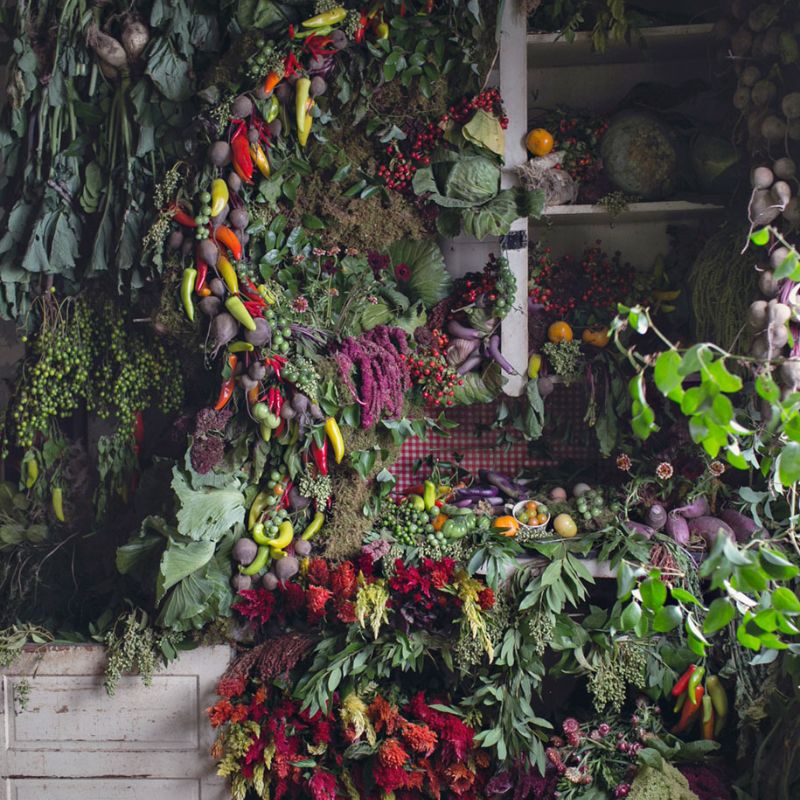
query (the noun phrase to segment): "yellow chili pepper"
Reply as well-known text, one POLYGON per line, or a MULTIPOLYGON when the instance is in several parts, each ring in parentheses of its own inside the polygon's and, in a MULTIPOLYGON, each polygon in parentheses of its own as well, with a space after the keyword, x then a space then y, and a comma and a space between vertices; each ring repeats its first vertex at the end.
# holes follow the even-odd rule
POLYGON ((345 453, 344 441, 341 431, 335 418, 330 416, 326 421, 324 428, 333 450, 335 460, 337 464, 341 463, 345 453))
POLYGON ((35 484, 39 475, 39 467, 35 456, 29 454, 24 458, 22 463, 23 473, 23 481, 26 489, 31 489, 35 484))
POLYGON ((342 6, 337 6, 329 10, 314 16, 302 22, 302 26, 306 28, 317 28, 330 25, 335 25, 344 21, 347 15, 347 10, 342 6))
POLYGON ((258 169, 265 178, 269 178, 271 172, 269 162, 265 152, 258 142, 254 142, 250 144, 250 153, 254 163, 258 169))
POLYGON ((312 118, 308 112, 313 105, 313 101, 309 95, 311 83, 310 78, 304 77, 298 80, 295 85, 295 93, 296 91, 295 103, 296 123, 298 134, 298 139, 302 147, 306 145, 311 128, 311 124, 312 118))
POLYGON ((267 506, 267 502, 269 495, 267 492, 259 492, 254 499, 248 514, 248 530, 253 530, 254 526, 257 524, 262 513, 267 506))
POLYGON ((238 277, 235 269, 232 264, 224 255, 220 254, 217 263, 217 269, 225 284, 231 294, 236 295, 239 293, 239 288, 238 277))
POLYGON ((425 509, 426 511, 430 511, 434 506, 437 496, 436 484, 429 480, 424 481, 424 488, 423 497, 425 509))
POLYGON ((228 312, 241 324, 249 331, 256 331, 256 324, 252 317, 238 296, 231 296, 225 302, 225 306, 228 312))
POLYGON ((59 522, 65 522, 65 517, 63 507, 63 493, 61 487, 53 487, 51 491, 51 502, 53 511, 56 518, 59 522))
POLYGON ((376 27, 376 38, 379 40, 384 40, 388 39, 389 35, 389 27, 387 23, 382 20, 376 27))
POLYGON ((321 528, 325 520, 325 516, 323 512, 317 510, 312 520, 301 535, 301 540, 310 540, 321 528))
POLYGON ((293 524, 289 521, 285 521, 279 525, 277 538, 267 540, 270 547, 279 550, 283 550, 291 544, 294 536, 293 524))
POLYGON ((211 194, 212 198, 211 205, 211 216, 216 217, 222 212, 229 199, 229 191, 226 181, 221 179, 214 179, 211 185, 211 194))
POLYGON ((269 103, 267 111, 264 117, 266 123, 270 123, 276 119, 280 110, 280 104, 276 96, 273 93, 268 102, 269 103))

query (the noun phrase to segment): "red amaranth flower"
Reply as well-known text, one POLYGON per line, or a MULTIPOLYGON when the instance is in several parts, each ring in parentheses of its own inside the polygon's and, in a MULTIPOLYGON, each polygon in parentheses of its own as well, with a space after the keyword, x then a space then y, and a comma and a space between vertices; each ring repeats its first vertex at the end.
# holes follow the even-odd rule
POLYGON ((209 717, 212 727, 218 727, 228 722, 233 712, 233 705, 229 700, 225 699, 219 701, 213 706, 207 709, 207 713, 209 717))
POLYGON ((353 624, 356 620, 356 611, 354 603, 349 600, 337 600, 335 607, 335 613, 338 620, 345 624, 353 624))
POLYGON ((321 558, 312 558, 309 563, 308 570, 308 578, 310 583, 322 586, 327 586, 330 578, 330 574, 327 561, 321 558))
POLYGON ((402 737, 413 751, 428 756, 432 756, 438 740, 437 735, 432 729, 425 725, 420 725, 404 721, 401 725, 401 733, 402 737))
POLYGON ((495 601, 495 596, 493 591, 489 586, 479 592, 478 599, 479 604, 482 610, 487 610, 493 608, 495 601))
POLYGON ((330 586, 336 596, 345 599, 349 599, 353 597, 357 590, 357 577, 354 565, 349 561, 345 561, 337 567, 335 571, 331 574, 330 586))
POLYGON ((271 618, 275 604, 275 598, 274 594, 259 586, 258 588, 249 590, 242 590, 238 593, 243 599, 232 605, 232 608, 245 617, 251 620, 264 624, 271 618))
POLYGON ((311 792, 311 797, 315 800, 336 800, 337 795, 336 788, 337 782, 336 778, 332 773, 324 771, 320 769, 316 769, 308 782, 308 787, 311 792))
POLYGON ((229 699, 243 693, 246 687, 247 679, 245 675, 237 675, 233 675, 223 676, 218 683, 217 694, 222 697, 229 699))
POLYGON ((403 767, 409 760, 410 756, 397 739, 393 738, 389 738, 381 744, 378 754, 378 758, 381 765, 385 767, 403 767))
POLYGON ((310 585, 306 591, 306 601, 308 613, 310 619, 317 619, 325 615, 327 602, 333 597, 333 593, 328 589, 321 586, 310 585))

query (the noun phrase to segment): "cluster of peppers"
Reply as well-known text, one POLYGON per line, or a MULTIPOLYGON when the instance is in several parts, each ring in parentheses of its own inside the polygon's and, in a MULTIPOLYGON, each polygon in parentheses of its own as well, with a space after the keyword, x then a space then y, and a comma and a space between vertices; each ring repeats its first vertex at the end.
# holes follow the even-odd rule
POLYGON ((720 677, 710 674, 703 683, 706 672, 705 667, 691 664, 675 684, 671 692, 672 696, 676 698, 675 713, 681 714, 678 721, 672 728, 670 732, 676 735, 686 734, 699 722, 703 739, 712 740, 718 737, 723 729, 728 715, 728 698, 720 677))

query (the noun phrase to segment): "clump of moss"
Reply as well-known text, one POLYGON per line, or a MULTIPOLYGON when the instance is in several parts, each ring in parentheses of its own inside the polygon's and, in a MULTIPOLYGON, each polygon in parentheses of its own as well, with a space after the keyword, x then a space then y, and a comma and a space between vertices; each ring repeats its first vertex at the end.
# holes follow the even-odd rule
POLYGON ((338 561, 357 556, 360 550, 363 539, 370 529, 372 523, 371 519, 364 515, 363 510, 370 497, 370 485, 364 481, 351 469, 334 471, 331 478, 334 501, 330 518, 324 528, 326 537, 323 555, 329 560, 338 561))
POLYGON ((426 97, 413 86, 408 88, 402 86, 399 80, 392 81, 383 85, 375 91, 372 99, 375 107, 381 117, 390 120, 394 119, 399 125, 416 117, 437 117, 447 112, 449 92, 447 78, 439 77, 431 85, 431 97, 426 97))
POLYGON ((667 762, 663 762, 662 771, 649 767, 645 767, 639 771, 631 786, 631 790, 628 796, 629 800, 700 800, 697 796, 689 787, 688 781, 677 769, 667 762))
POLYGON ((364 251, 374 248, 377 242, 384 246, 403 238, 420 238, 424 231, 424 224, 415 207, 393 191, 384 197, 379 191, 365 199, 351 199, 331 192, 331 184, 318 174, 309 177, 298 190, 295 205, 292 211, 292 221, 297 222, 307 213, 325 220, 328 224, 326 230, 321 232, 321 238, 326 246, 344 245, 364 251))

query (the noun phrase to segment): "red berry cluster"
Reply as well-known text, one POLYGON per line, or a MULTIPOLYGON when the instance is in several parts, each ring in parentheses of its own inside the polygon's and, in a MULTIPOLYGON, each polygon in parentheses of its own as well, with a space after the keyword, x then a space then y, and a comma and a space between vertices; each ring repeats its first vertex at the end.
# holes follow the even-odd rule
POLYGON ((454 405, 455 388, 463 384, 463 378, 446 362, 446 350, 449 343, 449 338, 439 330, 434 330, 430 350, 423 354, 419 352, 410 354, 406 358, 412 379, 422 388, 422 395, 425 400, 435 406, 450 406, 454 405))
POLYGON ((497 298, 495 291, 497 272, 494 262, 489 262, 482 273, 472 272, 465 275, 456 282, 455 290, 462 304, 474 304, 479 296, 486 294, 489 301, 494 302, 497 298))
POLYGON ((554 261, 549 248, 543 248, 533 257, 531 271, 532 277, 529 289, 529 297, 535 302, 543 304, 546 314, 560 318, 565 318, 578 309, 584 309, 594 317, 599 312, 607 311, 612 317, 618 303, 629 301, 635 282, 635 271, 630 264, 622 264, 620 252, 610 256, 603 252, 598 241, 596 245, 587 249, 578 264, 570 255, 554 261))
POLYGON ((554 137, 554 149, 564 151, 565 155, 563 162, 558 168, 563 168, 578 182, 587 183, 595 180, 603 168, 599 155, 600 143, 608 128, 608 120, 603 118, 599 119, 583 116, 571 116, 560 113, 556 119, 549 122, 549 129, 557 131, 554 137))
POLYGON ((397 191, 404 191, 410 188, 413 176, 416 171, 416 166, 411 163, 410 159, 403 154, 397 142, 393 141, 386 147, 386 154, 388 158, 388 164, 382 164, 378 170, 378 175, 384 179, 388 188, 397 191))
POLYGON ((475 111, 482 110, 498 118, 503 129, 508 127, 508 119, 505 112, 501 95, 498 89, 492 87, 471 98, 464 98, 458 104, 451 106, 447 114, 442 117, 441 121, 445 123, 451 120, 462 124, 468 121, 475 111))

